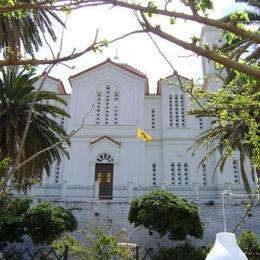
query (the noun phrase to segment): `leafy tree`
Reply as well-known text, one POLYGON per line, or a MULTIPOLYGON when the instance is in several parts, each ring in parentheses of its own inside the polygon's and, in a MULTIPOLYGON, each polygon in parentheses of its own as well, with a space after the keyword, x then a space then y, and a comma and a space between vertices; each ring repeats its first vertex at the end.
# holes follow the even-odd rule
MULTIPOLYGON (((229 37, 237 36, 244 40, 248 40, 253 43, 258 44, 260 43, 260 38, 257 30, 253 31, 245 26, 244 25, 246 15, 243 11, 239 15, 231 14, 231 19, 226 20, 209 18, 208 12, 214 8, 213 1, 211 0, 194 0, 162 1, 150 1, 146 4, 141 2, 134 2, 118 0, 100 0, 98 4, 108 4, 129 9, 134 10, 144 33, 148 32, 158 36, 161 38, 192 52, 221 64, 225 66, 245 74, 256 78, 260 78, 260 74, 259 69, 244 62, 243 57, 238 59, 220 52, 214 48, 210 48, 208 45, 202 46, 199 45, 200 39, 197 37, 191 37, 190 41, 185 41, 178 35, 174 35, 174 26, 180 21, 187 21, 199 23, 217 28, 228 33, 229 37), (167 18, 173 29, 172 31, 169 26, 163 26, 166 24, 158 24, 158 17, 167 18), (176 7, 176 3, 183 5, 183 11, 180 13, 176 7)), ((95 3, 98 2, 94 0, 90 1, 95 3)), ((137 32, 140 33, 141 30, 137 32)))
MULTIPOLYGON (((195 108, 190 113, 194 115, 205 117, 212 117, 212 122, 211 127, 196 138, 194 145, 195 151, 197 147, 204 146, 208 147, 207 153, 204 159, 201 163, 217 150, 220 152, 220 158, 217 165, 222 171, 227 159, 237 150, 240 155, 240 166, 243 183, 248 194, 252 193, 248 179, 248 175, 244 167, 245 159, 249 158, 252 166, 258 171, 260 170, 260 116, 259 79, 238 72, 232 69, 218 65, 218 69, 217 73, 223 83, 217 92, 213 93, 209 91, 205 92, 194 88, 192 95, 195 101, 204 100, 203 106, 195 105, 195 108), (227 71, 227 76, 221 77, 223 69, 227 71)), ((217 50, 222 54, 226 55, 232 59, 241 60, 246 64, 259 69, 259 60, 260 54, 258 45, 255 42, 243 37, 232 34, 224 30, 224 35, 226 39, 225 44, 217 50)), ((251 10, 240 13, 233 13, 222 19, 227 22, 238 23, 242 26, 253 25, 253 30, 258 32, 260 18, 258 13, 260 5, 258 0, 250 2, 257 10, 251 10)), ((252 169, 252 179, 256 182, 254 174, 254 169, 252 169)))
POLYGON ((238 239, 238 243, 243 252, 245 252, 245 253, 248 258, 248 260, 258 260, 260 257, 260 242, 259 237, 256 236, 253 232, 249 230, 245 230, 239 235, 238 239))
POLYGON ((5 196, 0 196, 0 248, 2 247, 8 242, 13 243, 11 242, 21 241, 22 236, 25 234, 24 216, 25 216, 29 208, 31 203, 31 199, 26 199, 12 198, 5 196))
POLYGON ((200 89, 193 89, 193 96, 196 99, 206 100, 202 108, 198 106, 193 110, 189 112, 200 117, 212 117, 212 127, 204 132, 195 139, 194 147, 195 151, 200 146, 207 146, 208 150, 204 159, 201 163, 208 159, 208 157, 216 151, 219 150, 221 155, 217 165, 219 165, 222 171, 226 161, 231 156, 233 156, 234 151, 238 151, 240 155, 240 162, 241 174, 245 188, 248 193, 251 193, 250 185, 247 176, 244 164, 246 157, 250 159, 251 163, 258 169, 260 168, 260 110, 259 85, 260 81, 248 76, 241 74, 236 74, 231 81, 224 85, 216 92, 205 92, 200 89))
POLYGON ((71 211, 68 210, 61 207, 53 207, 50 202, 44 201, 46 202, 42 202, 28 210, 24 220, 27 228, 27 233, 32 239, 35 245, 43 242, 50 243, 54 240, 58 238, 62 233, 75 230, 77 227, 77 222, 71 211))
POLYGON ((189 243, 188 242, 184 242, 186 243, 179 245, 175 247, 169 248, 161 248, 158 252, 154 257, 155 260, 164 260, 168 259, 181 260, 185 259, 198 260, 205 260, 207 252, 207 250, 201 248, 197 248, 189 243))
POLYGON ((130 259, 130 252, 127 248, 119 246, 118 243, 119 242, 115 234, 113 235, 109 234, 109 236, 104 229, 98 227, 93 230, 85 229, 82 230, 81 233, 85 234, 86 230, 88 230, 88 235, 84 236, 85 241, 87 242, 87 246, 81 243, 70 234, 65 234, 61 239, 55 240, 52 244, 54 249, 61 253, 64 251, 64 247, 68 246, 70 250, 70 255, 76 260, 82 260, 86 259, 91 260, 108 260, 116 258, 117 259, 130 259))
MULTIPOLYGON (((31 9, 27 9, 15 10, 9 13, 0 13, 0 51, 4 56, 6 58, 13 62, 16 60, 21 58, 21 54, 24 50, 29 55, 34 57, 35 52, 39 51, 41 46, 42 48, 45 37, 48 36, 54 41, 57 39, 54 29, 52 27, 52 19, 63 26, 65 25, 63 23, 57 14, 57 13, 51 10, 37 9, 31 9)), ((32 4, 39 5, 42 1, 35 0, 31 1, 27 0, 20 0, 17 4, 32 4)), ((1 1, 1 7, 10 7, 15 5, 14 1, 1 1)))
POLYGON ((77 222, 71 211, 60 207, 54 207, 50 202, 42 202, 35 206, 31 207, 32 200, 27 198, 23 199, 6 196, 0 196, 0 248, 6 245, 6 242, 21 242, 23 235, 29 235, 32 239, 34 244, 45 243, 49 243, 58 238, 65 232, 75 230, 77 226, 77 222))
MULTIPOLYGON (((199 38, 191 36, 191 41, 185 41, 178 35, 174 35, 173 30, 167 30, 168 26, 165 27, 158 24, 157 16, 166 18, 173 29, 176 23, 180 21, 188 21, 212 26, 248 40, 257 44, 260 44, 260 37, 257 31, 253 31, 243 26, 241 22, 245 20, 245 14, 234 16, 234 19, 230 20, 213 19, 208 15, 208 11, 213 9, 213 0, 185 0, 171 1, 173 0, 140 2, 116 0, 98 0, 67 1, 52 1, 36 2, 38 1, 22 2, 7 1, 1 0, 2 5, 0 9, 0 14, 7 16, 14 13, 19 15, 25 13, 33 14, 35 12, 45 11, 62 12, 68 13, 81 8, 87 8, 90 6, 105 5, 103 4, 127 8, 136 12, 141 28, 142 29, 128 33, 120 38, 136 33, 144 32, 145 33, 149 32, 177 45, 223 65, 260 79, 260 73, 258 69, 243 63, 243 60, 237 60, 221 53, 214 49, 209 49, 208 46, 198 46, 199 38), (181 13, 176 6, 183 5, 183 10, 181 13)), ((41 60, 36 58, 28 59, 20 59, 16 61, 16 65, 28 65, 49 64, 55 64, 76 58, 91 50, 96 50, 100 45, 106 47, 107 43, 103 44, 102 42, 96 43, 96 36, 93 43, 82 51, 63 57, 58 56, 41 60)), ((15 65, 8 60, 0 60, 0 66, 15 65)), ((259 1, 249 1, 254 3, 259 1)), ((110 41, 114 43, 115 39, 110 41)))
MULTIPOLYGON (((18 73, 10 69, 4 69, 0 79, 0 160, 7 158, 14 160, 20 145, 31 103, 35 94, 35 90, 34 85, 39 78, 35 76, 33 72, 22 71, 18 73)), ((67 113, 56 105, 50 102, 66 105, 66 102, 55 93, 48 91, 40 91, 36 99, 36 103, 33 108, 32 112, 32 116, 27 136, 21 157, 21 163, 41 150, 50 146, 66 136, 66 132, 56 119, 61 116, 70 117, 67 113)), ((68 156, 65 146, 60 144, 52 149, 40 155, 15 172, 11 181, 17 188, 26 190, 29 186, 35 183, 42 175, 43 170, 49 173, 51 165, 55 161, 60 161, 62 153, 68 156)), ((7 171, 0 171, 0 183, 4 178, 7 171)), ((65 142, 69 145, 69 139, 65 142)))
POLYGON ((129 213, 128 220, 132 223, 137 227, 143 225, 147 229, 155 231, 162 236, 168 233, 172 240, 184 240, 188 235, 193 236, 197 238, 202 238, 203 234, 203 230, 204 226, 199 216, 197 206, 193 203, 189 202, 184 199, 177 197, 168 192, 160 190, 156 190, 146 194, 139 198, 137 198, 132 201, 129 213))

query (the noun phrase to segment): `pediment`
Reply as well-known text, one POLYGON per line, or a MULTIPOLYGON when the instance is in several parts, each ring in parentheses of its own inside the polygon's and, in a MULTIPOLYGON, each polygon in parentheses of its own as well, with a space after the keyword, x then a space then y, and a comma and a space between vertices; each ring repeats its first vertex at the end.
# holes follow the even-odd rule
POLYGON ((97 144, 104 141, 107 141, 119 146, 121 145, 121 142, 119 142, 108 136, 105 135, 95 140, 90 142, 90 146, 91 145, 97 144))

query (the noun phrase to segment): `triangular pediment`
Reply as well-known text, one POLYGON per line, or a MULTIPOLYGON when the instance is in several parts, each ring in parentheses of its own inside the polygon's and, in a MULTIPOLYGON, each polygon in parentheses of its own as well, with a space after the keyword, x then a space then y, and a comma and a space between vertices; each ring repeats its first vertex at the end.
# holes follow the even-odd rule
POLYGON ((105 140, 106 140, 113 143, 114 144, 118 145, 119 147, 121 144, 121 142, 119 142, 108 136, 105 135, 95 140, 90 142, 90 145, 93 145, 105 140))

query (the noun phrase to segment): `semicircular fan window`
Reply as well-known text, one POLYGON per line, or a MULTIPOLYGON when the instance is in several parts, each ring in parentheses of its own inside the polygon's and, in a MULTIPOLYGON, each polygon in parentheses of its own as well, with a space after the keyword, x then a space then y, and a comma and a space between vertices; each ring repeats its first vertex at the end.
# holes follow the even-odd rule
POLYGON ((97 162, 106 163, 113 163, 113 158, 111 157, 112 156, 106 153, 103 153, 101 154, 97 157, 97 162))

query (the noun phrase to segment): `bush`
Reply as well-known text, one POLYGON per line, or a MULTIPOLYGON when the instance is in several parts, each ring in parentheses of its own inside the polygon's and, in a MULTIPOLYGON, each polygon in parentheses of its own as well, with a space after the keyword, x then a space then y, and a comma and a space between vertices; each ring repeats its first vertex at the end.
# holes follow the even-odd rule
POLYGON ((130 223, 134 223, 136 227, 142 225, 146 228, 158 232, 162 236, 168 233, 171 240, 184 240, 188 235, 193 236, 197 238, 202 238, 203 234, 203 230, 204 226, 199 216, 197 206, 193 203, 189 202, 184 199, 177 197, 168 192, 160 190, 156 190, 149 193, 143 196, 132 201, 129 213, 128 219, 130 223))
POLYGON ((6 244, 6 242, 12 242, 10 243, 17 241, 17 242, 21 241, 21 239, 25 232, 24 219, 24 217, 30 207, 31 201, 30 199, 24 199, 12 198, 5 196, 0 196, 0 248, 6 244))
POLYGON ((27 198, 25 199, 14 198, 5 196, 0 196, 0 248, 5 246, 7 242, 22 242, 22 235, 28 235, 33 239, 33 243, 37 244, 45 242, 49 243, 60 236, 62 233, 75 230, 77 227, 77 222, 71 211, 65 209, 60 207, 54 207, 48 202, 42 202, 35 206, 30 208, 32 200, 27 198))
POLYGON ((242 251, 247 255, 248 259, 249 260, 259 260, 260 258, 260 242, 258 237, 253 232, 249 230, 246 230, 242 232, 238 238, 238 243, 242 251))
POLYGON ((173 260, 171 259, 178 260, 185 260, 183 259, 192 260, 205 260, 206 256, 206 250, 199 248, 194 247, 194 246, 187 242, 184 243, 184 244, 171 248, 163 248, 159 250, 158 254, 154 256, 154 259, 157 260, 173 260))
POLYGON ((33 239, 33 243, 37 244, 45 242, 50 243, 57 238, 63 233, 69 231, 71 232, 77 228, 77 222, 71 211, 60 207, 53 207, 50 203, 45 201, 40 203, 36 206, 31 208, 28 212, 25 217, 25 221, 27 229, 27 234, 33 239))

